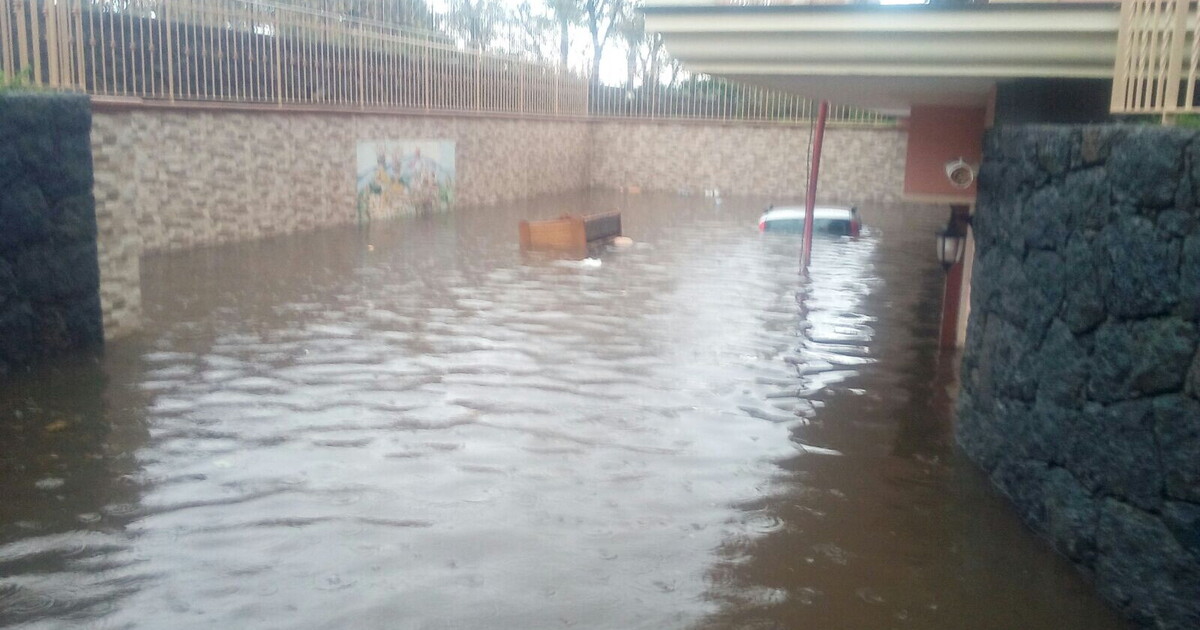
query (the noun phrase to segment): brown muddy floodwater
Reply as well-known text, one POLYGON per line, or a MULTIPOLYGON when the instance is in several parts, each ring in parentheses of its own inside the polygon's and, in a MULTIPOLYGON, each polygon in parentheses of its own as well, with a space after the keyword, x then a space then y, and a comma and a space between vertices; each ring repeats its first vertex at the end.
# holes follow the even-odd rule
POLYGON ((17 628, 586 629, 1102 629, 1123 627, 1070 566, 1024 529, 979 473, 955 454, 952 443, 952 383, 935 352, 941 274, 933 259, 933 231, 947 213, 864 206, 869 232, 859 240, 818 240, 808 286, 797 276, 797 236, 758 234, 754 226, 763 201, 591 194, 390 222, 144 260, 142 276, 148 325, 140 336, 111 345, 102 362, 59 363, 0 386, 0 626, 17 628), (620 208, 635 248, 602 253, 599 265, 522 258, 516 247, 519 218, 620 208))

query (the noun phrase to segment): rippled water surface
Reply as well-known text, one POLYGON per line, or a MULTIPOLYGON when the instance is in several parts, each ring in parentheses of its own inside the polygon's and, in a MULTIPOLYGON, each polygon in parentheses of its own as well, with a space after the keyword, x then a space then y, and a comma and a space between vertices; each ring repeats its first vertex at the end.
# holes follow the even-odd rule
POLYGON ((147 330, 111 346, 102 362, 54 365, 0 387, 0 626, 26 628, 847 628, 1116 628, 1121 626, 1070 567, 1019 525, 1007 506, 951 447, 951 374, 934 352, 941 277, 932 257, 932 232, 947 212, 864 206, 869 231, 860 240, 817 240, 811 283, 796 274, 797 237, 758 234, 753 227, 762 201, 592 194, 480 209, 146 259, 142 264, 147 330), (522 257, 516 248, 518 219, 620 208, 634 248, 604 252, 588 263, 522 257))

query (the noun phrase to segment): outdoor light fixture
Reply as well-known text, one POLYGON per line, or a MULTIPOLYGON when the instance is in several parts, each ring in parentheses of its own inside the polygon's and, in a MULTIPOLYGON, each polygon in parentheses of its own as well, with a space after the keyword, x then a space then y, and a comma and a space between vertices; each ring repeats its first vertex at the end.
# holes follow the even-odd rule
POLYGON ((966 189, 975 181, 976 175, 976 171, 975 167, 968 163, 961 157, 946 163, 944 167, 946 175, 952 186, 959 189, 966 189))
POLYGON ((966 235, 954 228, 951 223, 936 234, 937 242, 937 255, 943 269, 947 271, 962 260, 966 247, 966 235))

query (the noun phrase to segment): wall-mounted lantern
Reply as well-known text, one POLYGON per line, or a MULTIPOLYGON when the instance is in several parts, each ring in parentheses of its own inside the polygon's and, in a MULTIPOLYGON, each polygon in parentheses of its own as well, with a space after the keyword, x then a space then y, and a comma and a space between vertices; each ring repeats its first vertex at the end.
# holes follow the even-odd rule
POLYGON ((936 234, 938 259, 944 270, 948 271, 963 260, 967 244, 967 238, 972 221, 970 207, 965 205, 952 205, 950 216, 944 228, 936 234))
POLYGON ((936 243, 938 260, 946 273, 942 304, 941 327, 939 338, 939 348, 947 351, 952 350, 957 346, 960 323, 960 315, 964 307, 962 299, 967 265, 961 264, 965 257, 972 221, 971 208, 967 205, 952 205, 949 219, 944 227, 936 236, 936 243))
POLYGON ((966 247, 966 236, 949 223, 943 230, 937 233, 937 257, 943 268, 946 272, 962 260, 966 247))

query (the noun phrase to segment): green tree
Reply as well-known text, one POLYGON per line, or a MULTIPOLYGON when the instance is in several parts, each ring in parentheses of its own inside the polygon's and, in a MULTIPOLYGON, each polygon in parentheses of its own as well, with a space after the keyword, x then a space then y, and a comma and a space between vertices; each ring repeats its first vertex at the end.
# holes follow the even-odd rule
POLYGON ((582 24, 582 12, 579 0, 547 0, 549 8, 558 29, 559 49, 559 63, 564 68, 569 65, 570 39, 570 30, 572 26, 582 24))
POLYGON ((594 85, 600 85, 599 72, 604 49, 624 17, 623 12, 626 8, 627 0, 582 0, 581 12, 587 29, 591 37, 592 49, 591 72, 590 79, 594 85))
POLYGON ((646 40, 645 24, 643 15, 633 7, 629 6, 626 11, 623 11, 617 24, 617 34, 626 46, 627 78, 626 85, 627 89, 633 89, 636 79, 643 75, 642 50, 646 40))
POLYGON ((523 54, 543 63, 551 56, 545 50, 549 42, 553 39, 552 35, 558 26, 551 14, 537 12, 529 1, 524 1, 517 7, 510 17, 511 38, 519 54, 523 54))
POLYGON ((628 3, 621 15, 617 32, 627 48, 627 88, 633 88, 638 81, 645 86, 656 86, 660 84, 663 66, 673 66, 672 85, 680 70, 679 65, 666 52, 661 34, 646 32, 644 16, 636 4, 628 3))
POLYGON ((468 47, 482 50, 489 47, 495 39, 506 18, 505 11, 496 0, 454 0, 451 6, 450 20, 453 27, 463 38, 468 47))
POLYGON ((0 72, 0 95, 7 92, 30 91, 41 89, 34 84, 31 70, 27 68, 12 75, 0 72))
POLYGON ((415 28, 425 30, 434 30, 438 28, 438 20, 424 0, 277 0, 277 4, 307 9, 352 18, 369 20, 400 27, 415 28))

